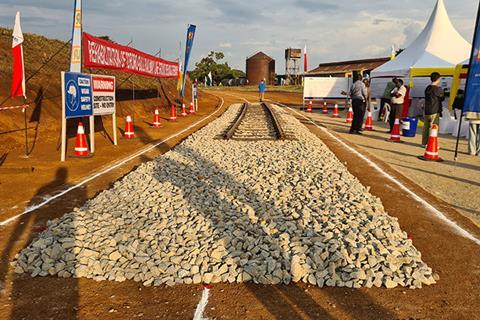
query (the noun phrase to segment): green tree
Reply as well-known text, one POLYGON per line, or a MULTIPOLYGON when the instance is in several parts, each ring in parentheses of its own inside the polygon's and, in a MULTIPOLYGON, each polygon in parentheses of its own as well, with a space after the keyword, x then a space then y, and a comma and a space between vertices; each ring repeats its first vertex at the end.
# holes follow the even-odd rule
POLYGON ((196 69, 188 73, 191 79, 197 79, 201 82, 203 82, 206 76, 207 78, 210 71, 211 72, 214 83, 218 83, 224 79, 231 79, 235 78, 244 77, 245 75, 242 71, 233 69, 229 66, 227 62, 221 62, 225 57, 223 52, 219 52, 211 51, 208 55, 195 64, 196 69))

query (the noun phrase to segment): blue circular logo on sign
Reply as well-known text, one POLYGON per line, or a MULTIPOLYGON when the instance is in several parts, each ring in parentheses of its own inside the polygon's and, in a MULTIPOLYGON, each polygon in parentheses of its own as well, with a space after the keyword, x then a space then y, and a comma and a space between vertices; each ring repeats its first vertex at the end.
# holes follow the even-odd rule
POLYGON ((79 89, 77 83, 73 80, 71 80, 67 83, 66 88, 66 105, 69 110, 73 112, 74 112, 78 109, 79 105, 79 96, 80 94, 79 89))

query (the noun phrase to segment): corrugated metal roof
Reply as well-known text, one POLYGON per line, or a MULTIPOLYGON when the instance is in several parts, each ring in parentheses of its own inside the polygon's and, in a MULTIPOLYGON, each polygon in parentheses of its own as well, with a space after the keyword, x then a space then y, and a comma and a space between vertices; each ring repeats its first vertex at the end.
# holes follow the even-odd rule
POLYGON ((338 62, 326 63, 321 64, 316 68, 306 73, 312 75, 324 74, 339 73, 348 73, 353 71, 366 70, 372 70, 382 65, 391 59, 387 57, 385 58, 366 59, 360 60, 342 61, 338 62))

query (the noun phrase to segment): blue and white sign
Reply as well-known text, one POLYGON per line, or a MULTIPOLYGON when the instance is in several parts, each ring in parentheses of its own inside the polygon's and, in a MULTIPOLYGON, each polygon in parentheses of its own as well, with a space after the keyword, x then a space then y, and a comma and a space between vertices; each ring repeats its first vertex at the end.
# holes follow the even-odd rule
MULTIPOLYGON (((477 16, 477 20, 475 30, 475 35, 473 40, 473 44, 472 53, 470 60, 470 64, 468 76, 465 93, 465 97, 464 112, 469 119, 480 119, 480 27, 478 13, 477 16)), ((479 9, 480 12, 480 6, 479 9)))
POLYGON ((65 78, 63 82, 65 87, 63 88, 65 115, 66 118, 71 118, 89 116, 93 116, 93 108, 92 79, 91 75, 78 73, 66 72, 61 75, 65 78))

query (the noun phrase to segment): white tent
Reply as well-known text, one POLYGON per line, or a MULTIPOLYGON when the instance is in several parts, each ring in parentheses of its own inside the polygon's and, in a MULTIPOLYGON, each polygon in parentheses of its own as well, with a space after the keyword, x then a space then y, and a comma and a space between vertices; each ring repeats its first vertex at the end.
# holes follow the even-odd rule
POLYGON ((438 0, 431 16, 427 24, 423 30, 412 44, 401 53, 394 59, 375 69, 371 73, 371 78, 390 78, 395 77, 408 78, 429 76, 431 72, 437 71, 443 75, 453 75, 457 64, 463 61, 469 57, 471 49, 471 45, 459 34, 452 24, 447 13, 443 0, 438 0))

